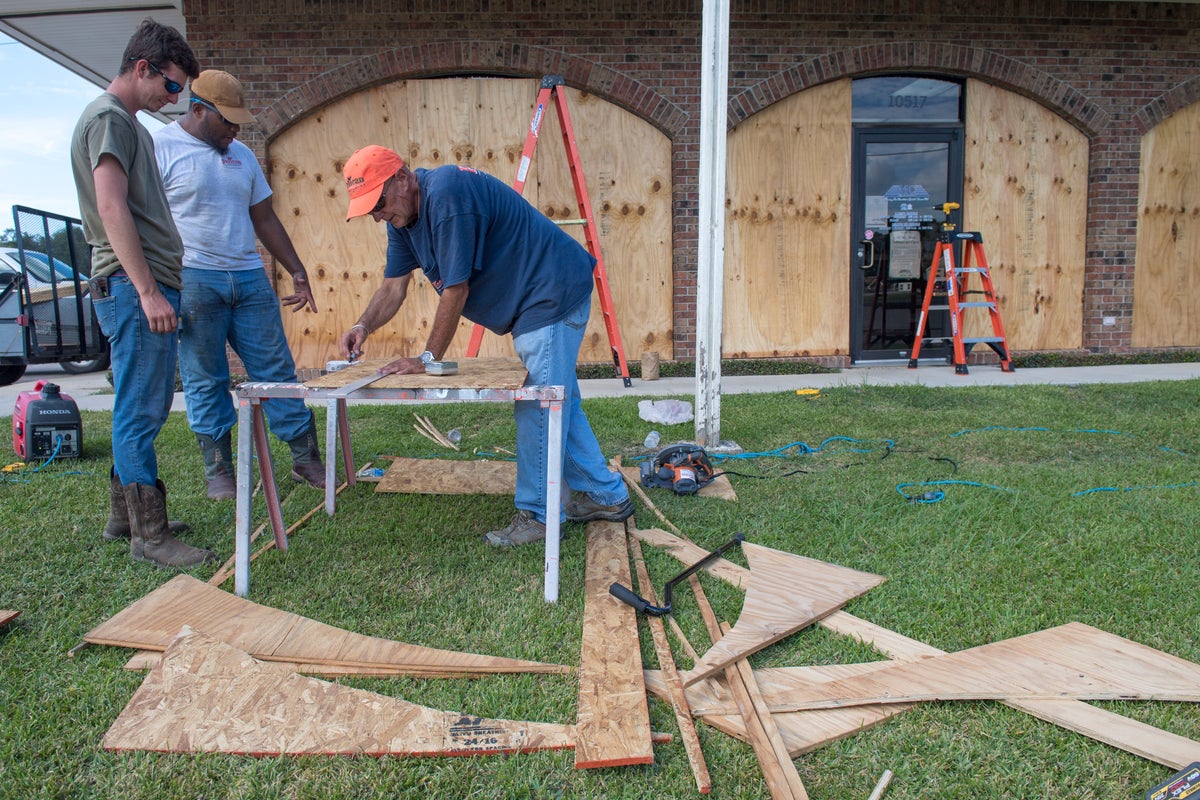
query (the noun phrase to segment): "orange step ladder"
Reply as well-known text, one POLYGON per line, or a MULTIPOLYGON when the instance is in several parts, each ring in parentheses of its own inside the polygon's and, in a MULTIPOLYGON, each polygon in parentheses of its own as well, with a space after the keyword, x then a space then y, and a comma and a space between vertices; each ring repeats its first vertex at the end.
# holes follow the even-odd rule
POLYGON ((926 290, 908 366, 911 370, 917 368, 922 342, 953 340, 953 363, 956 374, 968 374, 966 359, 975 344, 987 344, 999 355, 1001 371, 1015 371, 999 311, 994 287, 985 255, 981 232, 954 233, 956 225, 950 221, 950 212, 961 205, 951 202, 936 206, 945 216, 926 281, 926 290), (964 337, 963 312, 973 308, 986 308, 991 322, 992 336, 964 337), (925 337, 931 310, 949 310, 951 337, 925 337), (940 268, 944 276, 947 305, 931 305, 940 268), (956 240, 963 244, 962 268, 955 266, 954 244, 956 240), (972 273, 979 276, 983 288, 975 290, 968 289, 968 279, 972 273), (966 301, 967 295, 983 295, 982 301, 966 301))
MULTIPOLYGON (((581 218, 561 221, 557 224, 583 224, 587 248, 596 261, 594 276, 617 376, 623 378, 624 386, 631 387, 631 381, 600 246, 598 234, 580 162, 580 158, 566 100, 564 79, 562 75, 548 75, 543 77, 513 187, 518 193, 522 194, 539 136, 542 123, 552 97, 557 110, 572 181, 581 218)), ((467 357, 477 357, 485 328, 475 323, 466 352, 467 357)))

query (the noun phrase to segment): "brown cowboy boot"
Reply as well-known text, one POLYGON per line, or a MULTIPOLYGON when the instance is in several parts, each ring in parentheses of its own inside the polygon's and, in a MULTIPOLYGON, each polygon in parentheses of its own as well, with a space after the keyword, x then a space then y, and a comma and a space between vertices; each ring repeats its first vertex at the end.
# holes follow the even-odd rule
POLYGON ((216 439, 204 434, 195 434, 200 445, 204 462, 207 496, 214 500, 234 499, 236 495, 235 471, 233 465, 231 434, 227 433, 222 438, 216 439))
POLYGON ((130 484, 123 487, 131 528, 131 557, 137 561, 147 561, 165 567, 185 569, 220 560, 215 553, 188 545, 174 538, 167 527, 166 490, 161 481, 156 481, 157 485, 130 484))
POLYGON ((317 489, 324 489, 326 485, 326 469, 319 452, 315 430, 315 423, 311 423, 305 433, 288 443, 293 460, 292 479, 298 482, 306 482, 317 489))
MULTIPOLYGON (((131 532, 126 502, 121 482, 115 471, 115 467, 111 467, 109 488, 110 504, 109 516, 101 538, 106 541, 117 541, 130 538, 131 532)), ((169 532, 174 535, 185 533, 191 530, 191 526, 187 523, 182 521, 168 521, 169 532)))

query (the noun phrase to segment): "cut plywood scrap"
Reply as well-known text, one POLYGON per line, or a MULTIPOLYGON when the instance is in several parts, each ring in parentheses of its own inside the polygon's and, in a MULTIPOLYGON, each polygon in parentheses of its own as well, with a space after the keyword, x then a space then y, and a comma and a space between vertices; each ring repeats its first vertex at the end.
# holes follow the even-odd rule
MULTIPOLYGON (((388 375, 371 383, 368 389, 498 389, 505 390, 522 388, 528 372, 519 358, 491 357, 460 359, 458 374, 443 376, 423 374, 388 375)), ((324 389, 339 389, 372 375, 392 360, 388 357, 361 361, 336 371, 305 382, 306 387, 324 389)))
POLYGON ((793 711, 881 703, 947 700, 1057 699, 1098 700, 1156 700, 1200 703, 1200 665, 1077 622, 913 663, 896 663, 871 673, 831 682, 813 683, 804 676, 786 669, 779 670, 766 700, 773 711, 793 711))
POLYGON ((0 626, 4 625, 19 616, 20 612, 21 611, 5 609, 0 609, 0 626))
MULTIPOLYGON (((1172 768, 1180 769, 1193 762, 1200 749, 1200 742, 1192 740, 1077 700, 1004 700, 1004 704, 1061 727, 1172 768)), ((843 611, 835 611, 817 622, 822 627, 873 646, 894 660, 912 661, 943 654, 942 650, 843 611)), ((682 537, 658 530, 656 534, 668 553, 688 566, 706 553, 703 549, 682 537)), ((744 586, 749 572, 729 562, 725 562, 728 566, 721 570, 710 570, 711 574, 736 586, 744 586)), ((803 718, 810 714, 825 715, 825 711, 795 712, 803 718)), ((852 726, 837 738, 855 733, 858 729, 852 726)), ((888 706, 897 713, 909 705, 888 706)), ((670 522, 660 515, 666 525, 673 528, 670 522)), ((856 707, 866 710, 872 706, 856 707)))
POLYGON ((741 614, 735 626, 709 649, 684 677, 685 685, 694 683, 805 627, 886 580, 883 576, 871 574, 745 542, 742 546, 750 568, 750 580, 741 614))
POLYGON ((576 730, 577 736, 575 768, 581 769, 653 763, 653 756, 648 705, 644 681, 635 610, 608 594, 612 582, 631 586, 624 525, 612 522, 593 522, 588 524, 580 685, 576 730))
MULTIPOLYGON (((688 566, 701 562, 710 552, 689 541, 662 529, 651 528, 631 530, 630 533, 641 541, 663 550, 688 566)), ((723 558, 717 558, 705 565, 702 569, 736 587, 745 589, 749 582, 749 570, 723 558)))
MULTIPOLYGON (((1139 756, 1176 769, 1182 768, 1192 762, 1200 750, 1200 742, 1192 740, 1077 700, 1003 700, 1004 704, 1056 725, 1139 756)), ((940 649, 853 616, 843 610, 825 617, 820 624, 829 630, 853 637, 861 642, 869 644, 899 660, 914 660, 945 654, 940 649)))
POLYGON ((240 598, 186 575, 179 575, 87 633, 83 639, 89 643, 163 651, 184 624, 264 660, 357 667, 369 672, 384 667, 407 675, 461 675, 522 672, 563 673, 570 670, 564 666, 436 649, 354 633, 240 598))
POLYGON ((757 756, 772 798, 776 800, 807 800, 808 796, 806 791, 772 715, 765 705, 749 664, 743 658, 723 669, 731 692, 744 722, 747 738, 757 756))
POLYGON ((225 642, 185 629, 167 648, 159 665, 153 668, 102 740, 105 750, 146 750, 168 752, 216 752, 258 756, 316 754, 438 756, 460 756, 571 748, 574 733, 571 725, 489 719, 427 708, 406 701, 295 674, 277 664, 262 662, 225 642))
MULTIPOLYGON (((890 704, 886 705, 866 705, 843 708, 796 712, 772 712, 772 718, 793 758, 872 727, 909 708, 913 704, 890 704)), ((744 721, 733 705, 732 697, 720 678, 712 678, 694 684, 685 689, 694 714, 706 724, 743 741, 748 741, 744 721), (733 712, 722 714, 728 708, 733 712)), ((831 681, 888 666, 890 662, 869 662, 871 663, 785 668, 801 671, 813 682, 831 681)), ((648 670, 646 676, 648 690, 663 698, 667 687, 658 671, 648 670)), ((756 669, 754 675, 765 695, 772 691, 775 669, 756 669)))
MULTIPOLYGON (((697 492, 698 496, 720 499, 730 501, 737 501, 737 496, 727 475, 720 474, 697 492)), ((641 474, 640 467, 629 467, 623 466, 619 468, 626 482, 640 485, 641 474)))
POLYGON ((516 482, 516 461, 465 461, 453 460, 396 458, 376 486, 376 492, 391 492, 425 494, 514 494, 516 482))

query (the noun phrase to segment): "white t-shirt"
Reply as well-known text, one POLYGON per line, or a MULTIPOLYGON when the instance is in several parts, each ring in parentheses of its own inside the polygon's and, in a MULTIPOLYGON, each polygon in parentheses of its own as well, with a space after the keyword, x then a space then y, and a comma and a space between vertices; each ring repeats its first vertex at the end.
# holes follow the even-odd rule
POLYGON ((173 218, 184 243, 183 266, 189 268, 227 270, 263 269, 263 261, 256 249, 256 238, 248 208, 269 198, 272 193, 255 155, 248 147, 235 139, 224 156, 215 148, 191 135, 177 121, 153 133, 156 157, 173 218))

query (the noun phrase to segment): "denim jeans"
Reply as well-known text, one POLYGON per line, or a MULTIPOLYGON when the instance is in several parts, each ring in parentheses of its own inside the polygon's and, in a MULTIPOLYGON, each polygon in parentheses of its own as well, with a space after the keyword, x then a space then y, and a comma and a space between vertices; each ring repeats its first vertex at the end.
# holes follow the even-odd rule
MULTIPOLYGON (((179 357, 189 425, 193 432, 220 439, 233 430, 237 417, 230 391, 230 374, 226 343, 238 354, 251 381, 295 383, 297 379, 294 360, 284 334, 278 298, 264 269, 230 271, 184 268, 183 273, 179 357)), ((312 413, 300 398, 272 398, 261 404, 272 432, 287 443, 304 435, 313 422, 312 413)))
MULTIPOLYGON (((565 393, 562 413, 563 483, 572 490, 586 493, 603 505, 616 505, 629 497, 621 476, 608 468, 595 436, 582 409, 576 370, 578 355, 590 313, 590 299, 584 301, 558 322, 513 338, 516 353, 528 370, 526 385, 564 385, 565 393)), ((514 412, 517 430, 517 457, 516 508, 531 511, 539 521, 545 522, 546 499, 545 492, 549 410, 541 408, 537 401, 517 401, 514 412)))
MULTIPOLYGON (((177 333, 152 333, 135 287, 127 276, 119 274, 108 277, 108 297, 93 299, 93 308, 100 326, 110 343, 114 393, 112 443, 115 470, 123 485, 134 483, 155 486, 158 476, 155 440, 168 417, 174 395, 178 342, 177 333)), ((159 284, 159 289, 178 314, 180 298, 179 291, 159 284)))

